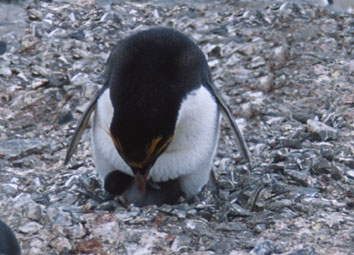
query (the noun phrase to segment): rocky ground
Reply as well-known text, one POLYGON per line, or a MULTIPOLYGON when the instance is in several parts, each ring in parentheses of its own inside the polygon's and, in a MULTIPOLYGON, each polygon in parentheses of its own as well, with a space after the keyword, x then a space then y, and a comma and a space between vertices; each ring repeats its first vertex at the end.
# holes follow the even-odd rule
POLYGON ((114 2, 86 0, 70 1, 42 1, 28 0, 17 6, 1 6, 3 12, 10 13, 18 7, 14 20, 6 16, 0 23, 0 216, 15 232, 25 254, 197 254, 201 255, 222 254, 287 254, 298 255, 327 254, 353 254, 354 247, 354 12, 309 5, 304 1, 289 2, 265 1, 154 1, 114 2), (105 62, 113 46, 126 35, 154 26, 166 26, 175 28, 191 36, 207 55, 215 83, 228 103, 243 132, 252 156, 252 171, 243 163, 228 124, 223 124, 219 148, 214 165, 221 194, 216 198, 213 186, 207 187, 191 204, 181 200, 177 206, 122 207, 115 200, 101 204, 82 194, 87 189, 101 196, 102 190, 92 162, 88 131, 84 136, 76 154, 67 168, 62 163, 77 121, 95 92, 102 85, 105 62))

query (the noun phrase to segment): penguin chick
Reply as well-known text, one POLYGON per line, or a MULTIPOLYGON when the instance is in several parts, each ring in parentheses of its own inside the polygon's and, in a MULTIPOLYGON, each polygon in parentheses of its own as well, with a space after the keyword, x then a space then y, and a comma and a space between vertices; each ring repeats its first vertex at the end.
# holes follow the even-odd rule
POLYGON ((243 155, 249 162, 248 150, 242 136, 227 107, 212 83, 208 64, 201 50, 185 35, 172 29, 156 28, 137 33, 121 41, 113 50, 108 60, 107 81, 91 103, 81 120, 67 154, 65 163, 68 162, 91 115, 94 111, 91 139, 93 146, 93 157, 97 171, 104 182, 104 186, 107 192, 118 195, 123 194, 128 200, 139 201, 135 204, 158 204, 176 201, 175 197, 182 193, 188 199, 196 195, 208 181, 219 135, 220 109, 226 114, 234 130, 243 155), (156 183, 159 188, 146 187, 148 182, 156 183), (170 193, 170 189, 176 190, 170 193), (167 194, 161 197, 161 193, 167 194))
POLYGON ((2 221, 0 219, 0 254, 3 255, 20 255, 21 253, 20 247, 16 238, 14 234, 10 228, 2 221))
POLYGON ((133 204, 140 207, 152 204, 158 205, 159 206, 163 204, 175 204, 178 200, 181 195, 181 192, 178 179, 173 180, 165 182, 160 182, 156 183, 149 179, 146 185, 146 189, 144 194, 140 194, 140 193, 134 181, 134 178, 120 171, 115 170, 109 173, 106 177, 104 181, 104 188, 110 195, 121 195, 123 203, 123 205, 133 204))

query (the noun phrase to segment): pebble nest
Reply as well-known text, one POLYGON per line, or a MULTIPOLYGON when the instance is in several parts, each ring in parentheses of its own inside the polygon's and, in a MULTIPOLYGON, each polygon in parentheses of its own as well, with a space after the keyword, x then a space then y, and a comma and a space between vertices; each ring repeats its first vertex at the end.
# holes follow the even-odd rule
POLYGON ((13 229, 21 245, 23 254, 95 254, 99 255, 128 254, 194 254, 203 255, 222 254, 235 255, 244 254, 261 255, 280 254, 302 255, 325 254, 353 254, 354 244, 354 13, 310 4, 305 1, 288 2, 268 1, 97 1, 89 0, 67 1, 28 1, 5 8, 20 8, 17 22, 0 20, 0 218, 13 229), (156 26, 172 27, 192 37, 207 56, 215 84, 231 108, 249 146, 252 159, 252 170, 242 160, 227 120, 222 123, 222 132, 214 166, 217 182, 206 186, 197 198, 188 203, 182 199, 174 206, 123 207, 115 200, 99 203, 84 194, 87 190, 102 196, 103 191, 92 162, 88 130, 84 135, 78 149, 69 166, 63 166, 66 150, 78 120, 93 96, 103 83, 105 64, 110 51, 117 42, 129 34, 156 26), (215 191, 215 184, 219 187, 219 196, 215 191))

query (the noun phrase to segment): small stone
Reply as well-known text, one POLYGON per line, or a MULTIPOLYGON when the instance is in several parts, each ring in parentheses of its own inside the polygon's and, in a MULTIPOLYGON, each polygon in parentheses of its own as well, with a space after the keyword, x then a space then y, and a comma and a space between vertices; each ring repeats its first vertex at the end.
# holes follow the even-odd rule
POLYGON ((234 216, 244 216, 248 217, 253 215, 252 214, 249 210, 243 208, 239 205, 235 203, 230 206, 230 214, 234 216))
POLYGON ((10 196, 16 194, 16 193, 18 190, 18 185, 11 183, 2 183, 4 184, 0 184, 0 191, 5 194, 10 195, 10 196))
POLYGON ((70 78, 70 83, 75 86, 82 86, 82 84, 86 84, 86 87, 88 83, 89 84, 93 83, 89 80, 89 75, 85 73, 79 73, 74 76, 70 78))
POLYGON ((219 192, 219 199, 224 200, 222 201, 227 201, 228 198, 230 193, 229 191, 221 190, 219 192))
POLYGON ((322 156, 328 160, 331 161, 333 161, 334 152, 332 146, 329 146, 321 145, 320 149, 321 155, 322 156))
POLYGON ((309 113, 305 112, 297 111, 293 113, 292 116, 294 119, 304 124, 308 122, 306 121, 310 119, 313 118, 313 115, 309 113))
POLYGON ((65 182, 64 187, 69 188, 80 183, 80 176, 76 175, 73 175, 69 177, 65 182))
POLYGON ((30 9, 28 12, 28 13, 30 20, 42 20, 43 17, 43 13, 40 11, 36 9, 30 9))
POLYGON ((300 187, 296 189, 296 192, 300 192, 299 193, 306 196, 307 197, 313 197, 320 192, 320 190, 316 188, 310 187, 300 187))
POLYGON ((28 87, 28 88, 33 89, 37 89, 41 87, 46 86, 49 84, 49 80, 47 79, 39 78, 35 78, 32 82, 28 87))
POLYGON ((9 67, 3 66, 0 68, 0 76, 6 77, 8 78, 12 75, 12 71, 9 67))
POLYGON ((72 112, 69 110, 64 110, 59 113, 58 121, 58 125, 63 125, 73 120, 74 118, 72 112))
POLYGON ((40 76, 47 77, 50 75, 50 71, 48 69, 41 66, 36 65, 32 67, 32 75, 36 76, 40 76))
POLYGON ((321 30, 326 33, 331 34, 335 33, 338 29, 338 25, 336 21, 337 20, 331 19, 327 19, 325 23, 320 26, 321 30))
POLYGON ((77 31, 76 31, 68 35, 70 37, 77 40, 83 40, 85 37, 85 35, 82 29, 77 31))
POLYGON ((211 31, 212 33, 222 36, 227 36, 228 30, 226 25, 221 25, 223 26, 219 26, 219 27, 212 30, 211 31))
POLYGON ((330 173, 331 177, 335 180, 341 180, 343 178, 342 173, 339 168, 334 165, 333 165, 331 169, 330 170, 331 172, 330 173))
POLYGON ((99 204, 96 208, 97 211, 111 211, 115 209, 117 205, 116 201, 112 200, 108 200, 110 201, 104 201, 104 202, 99 204))
POLYGON ((283 146, 288 148, 297 149, 301 149, 302 147, 302 142, 301 140, 288 138, 283 141, 283 146))
POLYGON ((56 238, 51 241, 50 240, 50 245, 54 248, 59 252, 62 253, 66 253, 72 249, 72 245, 71 245, 69 240, 66 238, 60 236, 56 238))
POLYGON ((255 248, 252 249, 249 253, 249 255, 269 255, 273 254, 275 248, 272 242, 268 240, 261 242, 257 244, 255 248))
POLYGON ((354 179, 354 170, 350 170, 346 172, 346 175, 350 178, 354 179))
POLYGON ((271 210, 278 212, 280 212, 284 210, 284 208, 290 208, 288 207, 292 208, 291 207, 294 203, 294 202, 288 199, 283 199, 276 201, 272 203, 269 207, 271 210))
POLYGON ((339 162, 343 163, 344 164, 350 168, 354 169, 354 158, 339 158, 339 162))
POLYGON ((266 75, 268 76, 264 76, 260 78, 259 79, 259 89, 264 92, 269 92, 272 88, 273 81, 273 77, 270 75, 266 75))
POLYGON ((35 138, 30 138, 32 139, 14 139, 1 142, 0 143, 0 155, 4 155, 6 159, 7 158, 16 158, 26 156, 33 153, 41 153, 46 145, 43 140, 35 138))
POLYGON ((59 208, 58 208, 54 206, 50 206, 47 210, 47 214, 49 219, 52 224, 57 224, 64 227, 72 226, 72 218, 70 213, 69 212, 65 212, 59 208))
POLYGON ((311 174, 316 175, 326 174, 330 173, 331 168, 332 168, 331 164, 328 160, 321 158, 315 162, 310 170, 311 174))
POLYGON ((240 44, 240 46, 236 48, 236 52, 237 52, 243 55, 249 56, 253 55, 256 51, 256 45, 252 43, 242 43, 244 44, 240 44))
POLYGON ((267 226, 266 224, 257 224, 254 228, 253 230, 258 234, 261 233, 266 230, 267 226))
POLYGON ((89 253, 94 253, 99 254, 102 245, 100 241, 101 240, 84 240, 77 243, 75 249, 76 251, 84 254, 89 253))
POLYGON ((226 179, 222 179, 218 181, 218 184, 219 188, 227 190, 231 190, 234 189, 235 185, 234 184, 231 180, 226 179))
POLYGON ((36 222, 28 222, 30 223, 26 223, 26 224, 19 227, 19 231, 26 234, 33 234, 37 233, 40 229, 42 229, 43 226, 40 224, 36 222))
POLYGON ((229 255, 246 255, 249 253, 241 250, 234 250, 230 252, 229 255))
POLYGON ((87 233, 85 229, 82 225, 83 224, 76 224, 70 227, 66 227, 65 229, 65 232, 70 239, 82 239, 85 235, 86 237, 87 233))
POLYGON ((34 203, 35 202, 31 199, 31 195, 27 193, 21 193, 13 199, 14 205, 14 209, 18 209, 22 208, 26 205, 30 203, 34 203))
POLYGON ((174 210, 173 214, 177 216, 177 217, 181 219, 185 219, 187 215, 187 212, 182 210, 174 210))
POLYGON ((288 51, 288 48, 284 46, 280 46, 273 49, 273 56, 274 60, 280 62, 280 63, 284 63, 286 60, 287 55, 288 51))
POLYGON ((312 247, 305 247, 307 248, 300 249, 296 251, 289 253, 287 254, 290 255, 316 255, 316 252, 314 248, 312 247))
POLYGON ((47 240, 43 240, 43 238, 41 237, 35 237, 32 239, 31 240, 28 255, 32 255, 43 254, 43 253, 48 245, 48 244, 47 240))
POLYGON ((121 235, 119 226, 117 222, 115 221, 111 221, 113 222, 109 222, 101 224, 96 224, 94 228, 92 230, 91 235, 96 238, 98 238, 103 241, 112 244, 119 240, 120 235, 121 235))
POLYGON ((336 140, 338 136, 338 131, 335 129, 319 121, 315 120, 309 120, 311 119, 307 120, 307 127, 308 131, 312 134, 314 139, 317 140, 323 141, 332 140, 336 140))
POLYGON ((83 49, 76 48, 74 49, 73 50, 73 58, 76 59, 88 58, 89 56, 87 52, 88 51, 81 50, 83 49))
POLYGON ((40 220, 42 215, 42 211, 41 207, 37 204, 33 204, 31 203, 27 210, 26 214, 28 218, 33 220, 38 221, 40 220))
POLYGON ((171 205, 163 204, 165 205, 163 205, 159 207, 159 211, 163 212, 168 214, 172 212, 173 209, 171 205))
POLYGON ((243 231, 247 229, 246 225, 239 222, 229 222, 227 223, 220 223, 216 228, 217 230, 226 231, 234 231, 239 232, 243 231))
MULTIPOLYGON (((115 217, 120 220, 124 222, 129 221, 135 218, 139 215, 140 215, 140 212, 133 211, 129 211, 123 210, 125 211, 120 211, 115 214, 115 217)), ((171 212, 172 209, 168 210, 168 213, 172 213, 171 212)), ((161 211, 163 211, 162 209, 161 211)))
POLYGON ((193 208, 194 209, 189 209, 187 212, 187 216, 191 216, 192 217, 197 215, 198 211, 197 210, 193 208))
POLYGON ((251 119, 255 114, 255 112, 254 111, 251 103, 247 102, 248 103, 244 103, 241 105, 242 113, 242 117, 244 117, 248 119, 251 119))
POLYGON ((284 173, 290 177, 291 179, 304 186, 308 186, 308 175, 300 171, 296 170, 288 169, 284 169, 284 173))
POLYGON ((253 57, 251 61, 252 61, 251 64, 250 63, 248 67, 251 69, 255 69, 259 67, 264 66, 266 63, 264 58, 259 56, 254 56, 256 57, 253 57))

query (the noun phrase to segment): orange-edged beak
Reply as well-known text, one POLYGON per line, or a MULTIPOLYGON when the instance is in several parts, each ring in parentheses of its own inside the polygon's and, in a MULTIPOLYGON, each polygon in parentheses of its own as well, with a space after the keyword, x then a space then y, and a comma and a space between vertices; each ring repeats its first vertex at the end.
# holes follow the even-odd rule
POLYGON ((135 180, 138 190, 141 195, 144 195, 145 193, 146 188, 147 174, 143 174, 138 171, 136 172, 135 173, 135 180))

